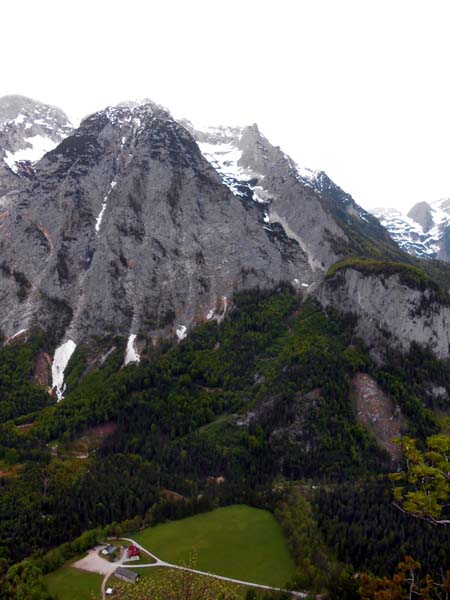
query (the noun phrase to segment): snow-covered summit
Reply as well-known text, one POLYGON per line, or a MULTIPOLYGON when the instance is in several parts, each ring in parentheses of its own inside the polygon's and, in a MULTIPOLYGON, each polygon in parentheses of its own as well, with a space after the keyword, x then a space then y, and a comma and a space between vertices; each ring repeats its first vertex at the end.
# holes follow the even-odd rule
POLYGON ((72 129, 72 125, 67 116, 61 109, 24 96, 16 95, 7 95, 0 98, 0 127, 8 122, 13 121, 17 124, 34 121, 37 121, 43 128, 47 128, 47 133, 52 134, 54 125, 57 124, 59 128, 67 128, 67 134, 72 129))
POLYGON ((412 207, 406 215, 397 209, 391 208, 378 207, 372 210, 372 214, 378 218, 381 223, 389 232, 391 236, 401 248, 411 254, 421 257, 438 258, 448 261, 448 251, 446 247, 446 238, 449 232, 450 218, 450 199, 444 198, 431 203, 421 202, 412 207))
POLYGON ((29 175, 31 166, 39 160, 72 132, 73 126, 63 111, 55 107, 21 96, 11 95, 0 98, 0 158, 10 171, 18 175, 25 174, 29 175))
POLYGON ((131 123, 139 127, 149 120, 156 116, 162 116, 171 119, 170 112, 164 107, 156 103, 149 99, 145 99, 140 101, 136 100, 122 102, 114 106, 107 107, 103 112, 113 125, 126 125, 131 123))

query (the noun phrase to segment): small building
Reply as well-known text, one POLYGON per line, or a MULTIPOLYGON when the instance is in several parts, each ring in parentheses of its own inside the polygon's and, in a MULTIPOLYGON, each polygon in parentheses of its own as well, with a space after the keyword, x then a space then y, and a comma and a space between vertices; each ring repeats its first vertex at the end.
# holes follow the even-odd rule
POLYGON ((139 575, 135 572, 131 570, 124 567, 118 567, 115 572, 115 576, 120 579, 128 583, 136 583, 139 579, 139 575))
POLYGON ((106 595, 112 595, 113 593, 113 589, 110 587, 109 586, 106 590, 106 595))
POLYGON ((117 550, 117 547, 113 545, 110 544, 101 550, 102 555, 106 556, 110 556, 114 554, 117 550))
POLYGON ((137 546, 133 545, 132 545, 128 547, 127 554, 128 558, 135 558, 135 557, 139 558, 140 554, 140 550, 137 546))

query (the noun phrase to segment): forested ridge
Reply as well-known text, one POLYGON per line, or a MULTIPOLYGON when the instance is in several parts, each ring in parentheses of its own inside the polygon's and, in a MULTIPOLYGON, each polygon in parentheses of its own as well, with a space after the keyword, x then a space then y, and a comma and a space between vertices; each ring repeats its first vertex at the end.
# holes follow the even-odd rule
MULTIPOLYGON (((32 360, 47 344, 38 331, 26 343, 3 347, 0 351, 0 510, 0 559, 3 571, 24 558, 57 546, 93 528, 134 518, 156 520, 183 515, 183 509, 171 507, 161 496, 162 490, 174 490, 191 501, 203 493, 204 506, 189 505, 188 511, 203 510, 219 504, 243 502, 275 509, 283 499, 286 487, 296 481, 311 506, 310 536, 317 535, 316 554, 323 557, 325 571, 334 560, 381 575, 390 574, 405 552, 412 554, 430 571, 449 567, 450 533, 406 517, 393 507, 390 485, 386 475, 393 468, 389 457, 366 428, 357 422, 350 395, 353 374, 365 371, 380 384, 407 419, 409 431, 421 443, 440 428, 435 411, 449 412, 449 400, 429 394, 430 382, 450 390, 450 362, 437 361, 425 349, 413 348, 407 357, 392 352, 385 367, 375 364, 354 332, 354 318, 323 311, 312 299, 304 302, 287 284, 269 292, 258 290, 237 294, 227 317, 221 323, 209 322, 197 326, 183 342, 165 341, 143 352, 140 364, 122 368, 125 342, 121 338, 101 339, 76 349, 66 371, 67 392, 64 400, 56 405, 43 389, 31 384, 32 360), (111 433, 82 455, 76 448, 95 425, 114 424, 111 433), (108 355, 103 364, 92 356, 108 355)), ((320 582, 324 576, 311 571, 311 581, 320 582)))

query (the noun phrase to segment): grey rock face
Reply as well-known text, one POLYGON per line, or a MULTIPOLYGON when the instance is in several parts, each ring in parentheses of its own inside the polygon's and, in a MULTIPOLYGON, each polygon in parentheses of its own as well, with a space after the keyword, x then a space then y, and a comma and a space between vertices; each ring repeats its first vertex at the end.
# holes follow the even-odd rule
POLYGON ((111 333, 129 334, 144 329, 157 335, 172 333, 223 312, 229 296, 238 288, 276 285, 280 280, 313 282, 314 276, 307 257, 301 247, 281 231, 264 230, 263 214, 254 203, 246 203, 232 194, 202 155, 190 133, 173 119, 165 109, 148 102, 141 105, 123 105, 94 114, 34 166, 34 175, 12 193, 0 224, 0 248, 3 264, 0 274, 0 297, 4 310, 0 318, 0 327, 7 336, 36 324, 53 332, 56 341, 69 338, 77 342, 86 337, 111 333))
POLYGON ((369 248, 377 246, 377 255, 383 253, 388 257, 398 259, 401 252, 377 219, 357 205, 353 198, 338 186, 322 171, 315 171, 299 166, 278 147, 274 147, 260 132, 256 125, 242 128, 211 127, 205 131, 195 131, 191 124, 187 123, 205 156, 218 172, 225 184, 238 196, 259 204, 264 213, 264 218, 269 229, 276 225, 282 227, 289 238, 297 241, 308 257, 311 268, 318 278, 338 258, 352 253, 367 254, 369 248))
POLYGON ((192 130, 204 155, 217 170, 225 184, 237 195, 259 204, 269 231, 276 224, 282 227, 289 239, 296 241, 308 257, 309 265, 313 273, 321 274, 341 255, 336 249, 335 241, 347 244, 349 240, 321 199, 309 180, 302 176, 294 162, 277 147, 272 146, 268 140, 260 133, 256 125, 243 128, 212 128, 204 132, 192 130))
POLYGON ((432 214, 432 207, 426 202, 420 202, 413 206, 408 213, 407 216, 421 226, 424 233, 428 232, 434 225, 434 222, 432 214))
POLYGON ((420 291, 409 287, 401 283, 398 275, 385 276, 364 274, 352 268, 339 270, 331 279, 324 281, 317 293, 319 300, 324 307, 330 306, 342 313, 351 313, 357 316, 357 333, 372 350, 374 357, 383 360, 379 350, 387 345, 408 352, 413 342, 428 348, 440 359, 448 358, 450 351, 450 307, 442 304, 434 298, 431 290, 420 291))

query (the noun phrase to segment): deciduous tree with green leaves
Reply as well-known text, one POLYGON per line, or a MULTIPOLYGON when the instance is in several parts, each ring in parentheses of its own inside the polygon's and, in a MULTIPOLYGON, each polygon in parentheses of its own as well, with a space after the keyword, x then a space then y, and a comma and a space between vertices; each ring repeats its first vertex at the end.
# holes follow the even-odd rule
POLYGON ((395 506, 417 518, 423 519, 437 525, 450 526, 450 419, 446 424, 447 432, 427 437, 426 448, 423 452, 417 448, 416 440, 405 436, 399 442, 403 450, 407 468, 402 472, 391 474, 390 478, 394 483, 394 492, 395 506))

